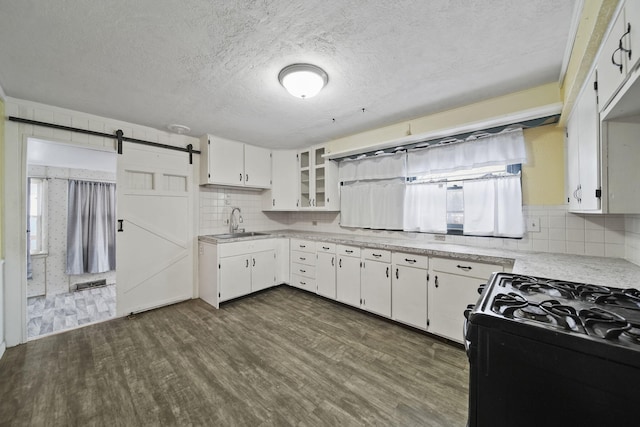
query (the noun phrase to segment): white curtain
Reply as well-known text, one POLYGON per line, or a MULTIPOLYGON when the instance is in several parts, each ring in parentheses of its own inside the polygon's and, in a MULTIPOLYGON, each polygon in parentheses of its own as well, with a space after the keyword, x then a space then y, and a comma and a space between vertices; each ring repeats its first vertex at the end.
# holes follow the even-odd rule
POLYGON ((369 208, 370 194, 370 184, 357 182, 350 184, 341 185, 341 212, 340 225, 346 227, 368 227, 371 222, 371 212, 369 208))
POLYGON ((398 230, 403 228, 404 182, 403 180, 386 180, 382 181, 373 181, 349 183, 341 186, 341 214, 340 225, 346 227, 351 227, 398 230))
POLYGON ((115 233, 116 211, 116 185, 111 183, 69 180, 68 189, 67 249, 67 274, 97 273, 115 270, 115 233))
POLYGON ((399 153, 395 154, 386 154, 355 160, 346 160, 339 163, 339 180, 343 182, 365 180, 375 180, 401 178, 406 178, 406 153, 399 153))
POLYGON ((447 233, 447 217, 446 195, 447 188, 446 184, 440 183, 425 183, 423 184, 411 184, 406 186, 404 202, 403 227, 405 231, 415 231, 437 233, 447 233))
POLYGON ((397 180, 393 181, 373 182, 370 185, 370 209, 372 213, 370 228, 377 229, 403 230, 403 212, 405 192, 405 184, 403 180, 397 180))
POLYGON ((496 218, 496 228, 495 235, 502 237, 522 237, 524 234, 524 219, 522 211, 522 198, 521 181, 520 176, 511 176, 495 179, 496 191, 496 206, 495 210, 496 218))
POLYGON ((522 213, 522 197, 520 175, 515 176, 499 177, 489 179, 472 180, 464 182, 463 190, 464 200, 464 218, 463 231, 465 235, 508 237, 522 237, 524 233, 524 221, 522 213))
POLYGON ((414 176, 432 173, 440 173, 486 166, 526 163, 526 148, 522 130, 518 129, 489 136, 474 140, 433 147, 410 152, 407 157, 407 172, 409 176, 414 176))

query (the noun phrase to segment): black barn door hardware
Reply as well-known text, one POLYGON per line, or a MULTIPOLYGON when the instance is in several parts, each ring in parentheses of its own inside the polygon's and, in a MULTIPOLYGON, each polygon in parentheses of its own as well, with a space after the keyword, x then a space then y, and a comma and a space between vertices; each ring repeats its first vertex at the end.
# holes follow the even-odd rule
POLYGON ((78 133, 113 139, 117 139, 117 150, 118 154, 122 154, 123 151, 122 142, 125 141, 137 144, 151 146, 176 151, 185 152, 189 154, 189 163, 193 165, 193 154, 201 154, 201 151, 197 150, 193 150, 193 145, 189 144, 185 147, 181 147, 165 144, 137 139, 135 138, 125 137, 122 130, 118 130, 113 134, 77 128, 61 125, 27 119, 13 116, 9 116, 8 120, 14 122, 63 130, 78 133))

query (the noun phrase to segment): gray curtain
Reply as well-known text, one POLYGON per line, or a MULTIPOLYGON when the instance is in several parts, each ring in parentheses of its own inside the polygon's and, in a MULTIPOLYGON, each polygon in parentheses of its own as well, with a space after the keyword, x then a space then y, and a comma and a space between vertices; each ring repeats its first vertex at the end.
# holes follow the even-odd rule
POLYGON ((69 180, 68 189, 67 251, 67 274, 97 273, 115 270, 115 233, 116 211, 116 185, 111 183, 69 180))

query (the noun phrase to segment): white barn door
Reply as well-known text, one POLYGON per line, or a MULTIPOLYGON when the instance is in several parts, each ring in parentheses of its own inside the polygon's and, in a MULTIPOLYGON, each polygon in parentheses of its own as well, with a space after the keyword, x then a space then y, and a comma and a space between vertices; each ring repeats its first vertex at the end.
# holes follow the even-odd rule
POLYGON ((123 154, 118 156, 117 185, 117 216, 118 220, 116 237, 117 297, 117 315, 122 316, 193 298, 193 196, 192 183, 194 166, 188 163, 188 153, 140 145, 124 143, 123 154))

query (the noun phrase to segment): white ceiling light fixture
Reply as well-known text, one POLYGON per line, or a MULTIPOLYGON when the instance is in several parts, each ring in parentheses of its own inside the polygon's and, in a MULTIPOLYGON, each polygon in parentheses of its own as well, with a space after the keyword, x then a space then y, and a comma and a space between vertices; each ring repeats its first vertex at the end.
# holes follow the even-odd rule
POLYGON ((303 99, 310 98, 318 94, 328 82, 328 76, 326 72, 317 66, 310 64, 292 64, 282 69, 279 74, 278 78, 282 86, 292 95, 303 99))

